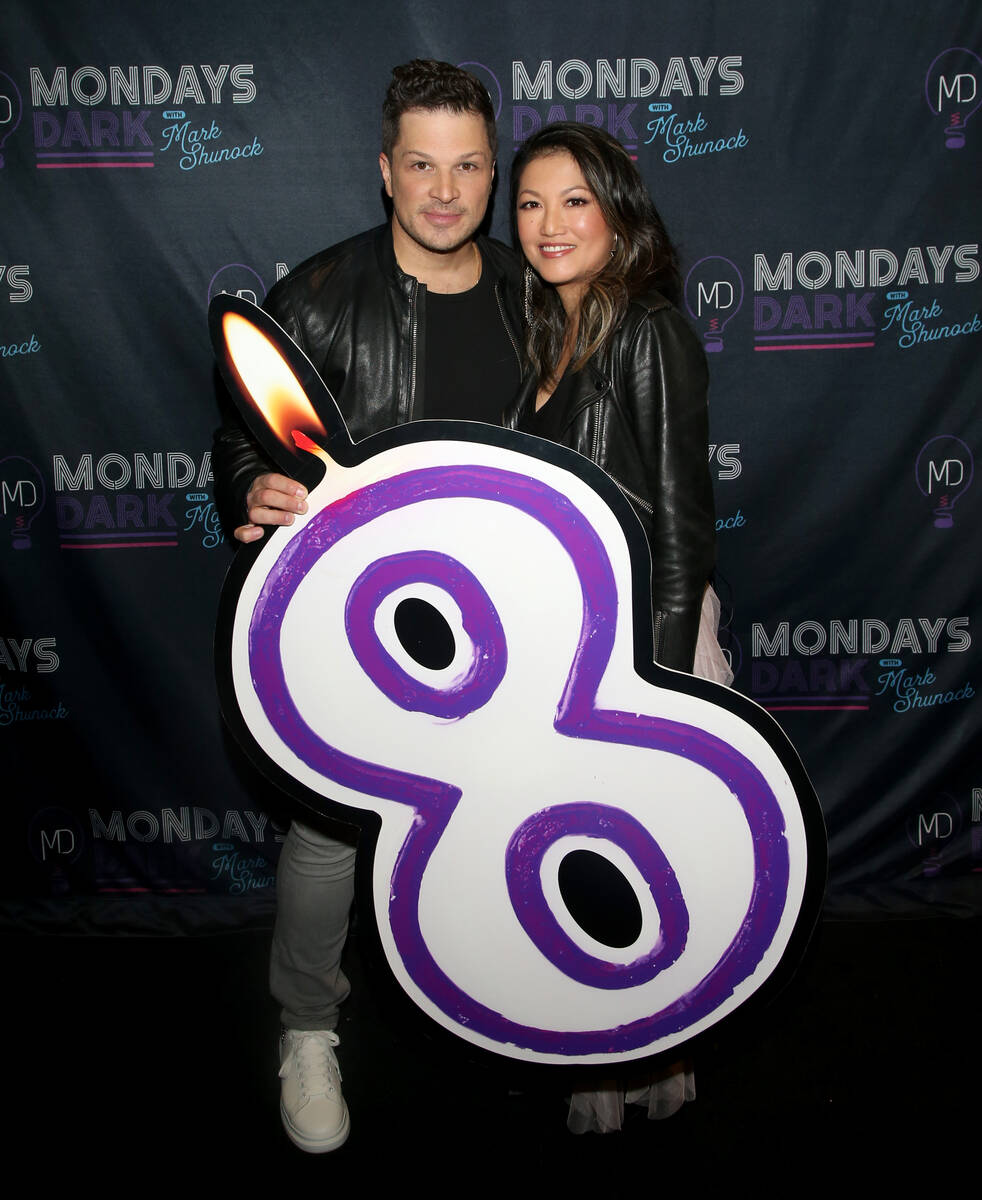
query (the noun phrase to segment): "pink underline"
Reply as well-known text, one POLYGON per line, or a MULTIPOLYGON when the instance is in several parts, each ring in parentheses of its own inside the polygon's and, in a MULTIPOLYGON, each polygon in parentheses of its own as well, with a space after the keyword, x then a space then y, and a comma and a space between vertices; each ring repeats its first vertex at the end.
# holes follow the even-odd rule
POLYGON ((870 347, 875 346, 875 341, 863 342, 823 343, 810 343, 786 345, 770 345, 764 346, 758 345, 754 347, 755 352, 769 351, 846 349, 870 347))
POLYGON ((839 330, 833 333, 823 333, 788 335, 761 334, 755 337, 755 341, 761 342, 774 341, 792 341, 804 338, 810 340, 828 340, 836 338, 848 338, 853 339, 868 338, 873 335, 868 331, 851 333, 839 330))
MULTIPOLYGON (((63 152, 37 151, 36 159, 100 159, 112 159, 116 158, 116 152, 91 151, 63 152)), ((146 151, 120 152, 125 159, 144 158, 153 158, 154 150, 146 151)))
MULTIPOLYGON (((116 535, 120 539, 153 538, 157 540, 169 539, 174 542, 175 536, 173 532, 169 534, 137 533, 121 533, 116 535)), ((105 534, 74 534, 66 533, 63 545, 76 542, 94 541, 101 537, 105 537, 105 534)))
POLYGON ((76 163, 36 163, 37 169, 94 169, 117 168, 152 168, 156 165, 152 162, 80 162, 76 163))
POLYGON ((60 543, 60 549, 78 549, 82 550, 105 549, 118 549, 172 547, 176 547, 179 543, 175 540, 165 542, 93 543, 82 544, 60 543))

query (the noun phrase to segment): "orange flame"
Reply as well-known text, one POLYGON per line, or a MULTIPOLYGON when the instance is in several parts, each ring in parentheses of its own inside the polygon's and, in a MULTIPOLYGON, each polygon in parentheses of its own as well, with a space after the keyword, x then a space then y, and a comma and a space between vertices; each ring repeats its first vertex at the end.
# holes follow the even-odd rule
POLYGON ((267 424, 281 442, 292 449, 292 434, 297 431, 327 439, 327 433, 295 374, 272 342, 248 320, 233 312, 226 312, 222 318, 222 330, 231 359, 250 398, 267 424))

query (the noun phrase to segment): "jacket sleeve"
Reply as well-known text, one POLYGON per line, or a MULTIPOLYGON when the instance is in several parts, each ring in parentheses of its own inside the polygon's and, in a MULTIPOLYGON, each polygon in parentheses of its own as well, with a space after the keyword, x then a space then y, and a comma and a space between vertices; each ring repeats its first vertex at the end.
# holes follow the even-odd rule
POLYGON ((694 333, 674 307, 648 309, 633 335, 622 344, 617 373, 626 383, 617 390, 616 402, 629 410, 622 415, 634 425, 651 503, 652 602, 656 660, 667 667, 691 672, 704 590, 715 561, 715 515, 708 461, 708 372, 704 353, 694 333))
POLYGON ((223 525, 227 533, 248 521, 246 498, 254 480, 260 475, 277 470, 264 454, 235 415, 229 412, 227 419, 214 435, 212 451, 212 465, 215 482, 216 501, 223 525))

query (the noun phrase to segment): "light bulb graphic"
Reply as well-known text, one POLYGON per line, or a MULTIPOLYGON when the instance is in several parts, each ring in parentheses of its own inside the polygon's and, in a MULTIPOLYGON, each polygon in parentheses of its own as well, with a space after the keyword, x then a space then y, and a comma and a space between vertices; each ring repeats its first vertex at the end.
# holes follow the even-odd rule
POLYGON ((241 263, 231 263, 223 266, 216 271, 209 282, 208 295, 208 303, 217 295, 224 294, 234 295, 260 306, 266 297, 266 288, 260 276, 253 268, 241 263))
POLYGON ((734 678, 739 676, 743 662, 743 652, 741 642, 733 631, 729 629, 724 632, 720 639, 720 647, 734 678))
POLYGON ((11 537, 12 548, 16 550, 30 549, 31 545, 30 526, 44 506, 46 494, 43 476, 35 465, 21 456, 11 455, 0 459, 0 521, 11 537))
POLYGON ((4 145, 7 139, 18 127, 22 116, 22 103, 19 90, 11 77, 4 72, 0 70, 0 169, 4 168, 5 162, 3 151, 4 145))
POLYGON ((965 126, 982 101, 982 90, 979 85, 982 75, 982 61, 976 53, 963 47, 952 47, 941 52, 931 63, 925 76, 925 96, 930 111, 945 120, 945 146, 949 149, 962 149, 966 140, 965 126))
POLYGON ((716 353, 724 350, 723 329, 740 309, 744 296, 744 285, 741 273, 732 261, 722 256, 707 256, 697 262, 690 270, 685 281, 685 300, 688 311, 696 323, 704 342, 704 348, 707 353, 716 353))
POLYGON ((971 484, 974 476, 974 462, 971 450, 964 441, 952 435, 938 435, 927 442, 920 450, 915 465, 915 478, 919 491, 932 502, 935 528, 951 528, 953 524, 953 506, 971 484))
POLYGON ((937 795, 932 802, 919 801, 909 814, 905 823, 907 838, 916 851, 924 856, 909 877, 915 878, 919 875, 930 878, 940 874, 953 852, 951 848, 956 846, 964 825, 964 819, 959 803, 950 793, 944 792, 937 795))
POLYGON ((478 78, 485 86, 489 94, 496 122, 500 117, 503 101, 503 94, 501 86, 494 72, 487 65, 474 61, 468 61, 457 64, 459 68, 478 78))

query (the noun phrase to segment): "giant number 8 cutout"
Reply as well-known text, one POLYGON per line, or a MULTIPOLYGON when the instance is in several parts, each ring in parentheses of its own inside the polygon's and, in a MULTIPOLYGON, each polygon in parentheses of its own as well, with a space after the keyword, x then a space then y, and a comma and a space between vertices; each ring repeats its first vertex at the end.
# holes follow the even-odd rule
POLYGON ((359 822, 376 837, 373 854, 359 856, 359 871, 370 870, 373 912, 388 965, 407 995, 441 1027, 486 1050, 530 1062, 608 1064, 673 1051, 750 1000, 763 998, 792 967, 815 920, 825 869, 824 830, 816 798, 793 749, 769 716, 736 692, 652 665, 647 552, 640 526, 611 480, 581 456, 536 439, 477 424, 420 421, 353 445, 327 391, 310 363, 265 313, 224 295, 212 303, 210 319, 219 364, 249 426, 286 473, 315 480, 306 515, 238 554, 224 592, 218 642, 220 692, 230 725, 261 766, 309 808, 359 822), (562 870, 577 850, 601 857, 633 898, 637 918, 626 946, 590 919, 590 894, 571 905, 562 870), (423 653, 404 630, 408 601, 432 615, 446 653, 423 653))

